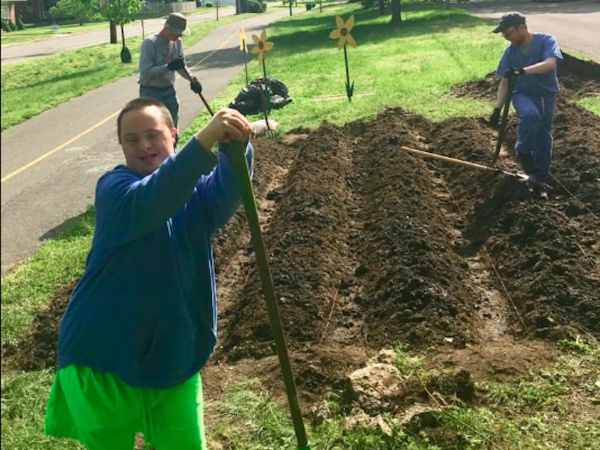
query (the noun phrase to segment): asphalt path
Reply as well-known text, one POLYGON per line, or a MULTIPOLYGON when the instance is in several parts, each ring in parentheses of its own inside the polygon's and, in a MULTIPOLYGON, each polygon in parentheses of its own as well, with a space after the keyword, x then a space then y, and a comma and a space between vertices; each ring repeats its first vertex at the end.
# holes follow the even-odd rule
MULTIPOLYGON (((60 33, 60 27, 56 34, 42 39, 13 44, 3 45, 1 55, 1 64, 6 64, 42 56, 47 56, 58 52, 77 49, 105 43, 109 43, 110 36, 108 24, 106 28, 82 32, 60 33)), ((139 20, 124 25, 125 42, 130 37, 143 35, 147 36, 163 27, 165 17, 139 20)), ((205 21, 216 20, 217 14, 216 9, 208 8, 204 11, 186 16, 189 24, 205 21)), ((219 18, 236 14, 234 6, 219 8, 219 18)), ((120 43, 120 27, 117 27, 118 40, 120 43)))
MULTIPOLYGON (((89 92, 6 130, 1 133, 1 173, 2 177, 1 210, 2 228, 1 265, 3 274, 21 260, 33 254, 42 242, 62 228, 73 218, 84 212, 93 201, 95 184, 100 175, 123 161, 122 152, 116 138, 116 118, 120 109, 127 101, 138 96, 137 73, 89 92)), ((210 100, 225 87, 244 65, 243 53, 239 49, 238 29, 244 25, 247 37, 260 33, 272 20, 289 15, 288 9, 257 15, 251 18, 224 25, 213 31, 210 35, 184 51, 192 72, 203 83, 203 95, 213 110, 226 105, 210 104, 210 100)), ((186 129, 200 113, 208 114, 198 95, 192 92, 186 79, 177 78, 176 87, 180 101, 180 129, 186 129)), ((254 57, 249 63, 249 67, 257 62, 254 57)), ((261 73, 256 67, 255 74, 261 73)), ((299 8, 294 14, 302 12, 299 8)))
POLYGON ((471 13, 481 18, 492 19, 490 23, 492 29, 502 15, 509 11, 519 11, 526 16, 529 29, 533 31, 550 33, 556 37, 560 47, 566 51, 574 51, 586 56, 595 61, 600 63, 600 3, 592 3, 584 1, 566 2, 533 2, 529 0, 499 2, 474 1, 458 5, 471 13))
MULTIPOLYGON (((21 260, 33 254, 43 240, 49 237, 92 204, 95 184, 101 174, 123 161, 122 153, 116 139, 116 115, 125 102, 138 95, 137 74, 87 93, 1 133, 1 170, 2 180, 1 209, 2 231, 1 266, 3 274, 21 260)), ((600 62, 600 5, 586 2, 534 3, 529 1, 487 2, 473 0, 463 6, 475 15, 490 19, 490 27, 506 11, 517 10, 526 14, 531 30, 551 32, 556 35, 562 48, 578 52, 600 62)), ((283 10, 220 26, 204 39, 184 50, 193 72, 202 81, 205 98, 209 101, 222 90, 243 66, 243 56, 238 49, 237 29, 244 25, 248 36, 259 33, 274 19, 288 15, 290 11, 283 10)), ((25 44, 16 44, 2 49, 2 64, 6 62, 64 50, 79 42, 79 47, 106 42, 108 30, 104 30, 25 44), (11 56, 5 52, 21 48, 21 57, 16 53, 11 56)), ((198 96, 192 92, 184 79, 177 79, 176 86, 181 104, 180 128, 186 128, 201 113, 207 113, 198 96)), ((145 20, 144 31, 146 35, 159 30, 164 19, 145 20)), ((215 11, 189 16, 189 22, 216 19, 215 11)), ((134 23, 128 31, 127 36, 142 32, 140 23, 134 23)), ((220 16, 228 14, 227 8, 220 8, 220 16)), ((301 8, 295 9, 294 14, 306 12, 301 8)), ((226 105, 211 105, 213 110, 226 105)))

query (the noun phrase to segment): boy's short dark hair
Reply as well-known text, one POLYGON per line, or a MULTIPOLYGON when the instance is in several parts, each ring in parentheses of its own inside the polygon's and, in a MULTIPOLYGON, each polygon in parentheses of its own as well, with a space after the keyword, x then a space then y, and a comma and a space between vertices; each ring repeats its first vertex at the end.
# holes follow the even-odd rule
POLYGON ((122 110, 121 110, 117 119, 117 131, 119 144, 121 144, 121 138, 122 118, 127 112, 134 111, 150 106, 157 106, 162 112, 166 123, 169 128, 174 128, 174 123, 170 113, 164 104, 150 97, 139 97, 128 102, 122 110))

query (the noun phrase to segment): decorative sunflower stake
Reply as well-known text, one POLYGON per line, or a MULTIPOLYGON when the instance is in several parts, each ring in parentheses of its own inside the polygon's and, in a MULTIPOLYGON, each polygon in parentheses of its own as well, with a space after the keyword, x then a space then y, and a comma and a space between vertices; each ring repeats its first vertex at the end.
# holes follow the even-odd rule
POLYGON ((262 67, 263 71, 264 78, 266 79, 267 75, 266 73, 265 56, 264 54, 272 49, 274 45, 272 42, 267 42, 266 30, 263 30, 259 39, 257 35, 251 35, 255 45, 252 49, 250 53, 258 55, 258 64, 262 67))
POLYGON ((258 55, 258 60, 259 66, 262 66, 264 79, 263 77, 264 86, 259 82, 259 89, 261 100, 261 104, 266 126, 269 132, 271 129, 271 125, 269 121, 267 110, 270 110, 270 99, 268 98, 266 66, 264 53, 268 52, 273 48, 274 44, 267 41, 266 30, 263 30, 259 39, 256 35, 251 35, 255 45, 250 52, 258 55))
POLYGON ((239 48, 244 54, 245 77, 246 81, 246 85, 249 85, 248 75, 247 60, 247 51, 248 51, 246 43, 246 38, 244 28, 245 27, 241 27, 238 33, 240 41, 240 45, 239 48))
POLYGON ((356 42, 350 33, 354 25, 354 14, 348 19, 346 23, 341 16, 336 16, 336 29, 330 32, 329 37, 331 39, 338 39, 338 49, 344 48, 344 57, 346 73, 346 84, 345 82, 347 96, 350 102, 353 95, 354 81, 350 84, 349 70, 347 54, 347 43, 356 48, 356 42))

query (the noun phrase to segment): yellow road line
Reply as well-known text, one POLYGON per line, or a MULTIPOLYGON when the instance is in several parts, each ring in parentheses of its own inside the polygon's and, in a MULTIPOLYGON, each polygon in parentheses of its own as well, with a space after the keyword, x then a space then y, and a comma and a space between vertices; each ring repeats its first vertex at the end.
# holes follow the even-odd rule
MULTIPOLYGON (((43 160, 50 156, 97 128, 101 126, 119 114, 120 109, 96 124, 60 145, 35 159, 25 165, 1 178, 0 183, 3 183, 13 177, 23 172, 43 160)), ((196 63, 190 68, 194 68, 208 59, 215 53, 226 45, 237 32, 237 30, 218 47, 204 58, 196 63)))

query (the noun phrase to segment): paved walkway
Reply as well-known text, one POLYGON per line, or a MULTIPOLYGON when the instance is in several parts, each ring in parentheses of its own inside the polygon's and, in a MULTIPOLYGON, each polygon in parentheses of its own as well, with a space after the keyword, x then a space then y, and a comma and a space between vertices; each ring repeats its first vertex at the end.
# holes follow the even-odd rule
MULTIPOLYGON (((61 51, 72 50, 100 44, 109 43, 109 29, 107 24, 105 29, 81 32, 73 32, 66 34, 57 34, 37 40, 6 45, 2 46, 1 59, 1 64, 7 64, 32 58, 50 55, 61 51)), ((128 38, 142 35, 146 36, 161 29, 164 23, 165 18, 156 18, 152 19, 138 20, 124 26, 126 44, 128 38)), ((187 16, 189 24, 203 21, 216 20, 216 9, 207 7, 206 11, 198 12, 187 16)), ((235 15, 235 7, 228 6, 219 9, 219 18, 228 16, 235 15)), ((120 27, 118 27, 118 42, 121 43, 120 27)))
POLYGON ((562 49, 566 51, 576 52, 586 56, 600 63, 600 2, 579 1, 557 2, 533 2, 529 0, 491 1, 473 1, 460 4, 462 8, 479 17, 495 20, 491 24, 496 22, 507 11, 518 11, 526 15, 529 28, 533 31, 546 32, 555 35, 562 49))

